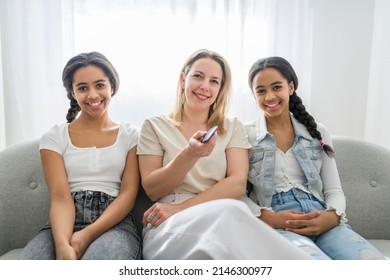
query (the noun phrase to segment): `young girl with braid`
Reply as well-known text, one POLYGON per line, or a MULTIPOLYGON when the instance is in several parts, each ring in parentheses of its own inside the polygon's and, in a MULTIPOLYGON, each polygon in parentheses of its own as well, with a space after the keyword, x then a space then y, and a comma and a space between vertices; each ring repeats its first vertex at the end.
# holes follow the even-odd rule
POLYGON ((140 238, 137 233, 131 212, 137 194, 140 181, 136 148, 140 129, 126 122, 114 122, 110 117, 108 111, 110 101, 119 88, 119 78, 115 69, 105 56, 96 52, 80 54, 70 59, 64 68, 62 78, 71 106, 66 117, 67 123, 55 126, 42 136, 40 142, 40 152, 43 169, 49 190, 51 203, 50 214, 50 221, 27 245, 20 254, 19 259, 139 259, 141 255, 140 238))
POLYGON ((384 259, 381 253, 366 240, 352 230, 350 226, 346 224, 345 210, 346 206, 345 196, 342 190, 329 134, 324 126, 315 122, 314 118, 307 112, 296 92, 298 85, 298 80, 295 72, 289 62, 280 57, 268 57, 255 62, 249 72, 249 84, 258 105, 262 112, 257 120, 245 126, 252 146, 248 180, 248 187, 249 197, 243 198, 257 217, 278 231, 284 236, 303 249, 315 259, 384 259))

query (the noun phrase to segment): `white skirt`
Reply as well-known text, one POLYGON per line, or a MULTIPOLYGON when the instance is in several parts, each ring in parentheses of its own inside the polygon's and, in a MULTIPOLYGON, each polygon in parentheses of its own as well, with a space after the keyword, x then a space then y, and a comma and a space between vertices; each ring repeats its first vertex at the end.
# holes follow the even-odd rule
MULTIPOLYGON (((283 260, 296 259, 300 260, 311 259, 308 254, 282 236, 274 229, 254 216, 244 202, 233 199, 218 199, 190 207, 173 215, 156 228, 150 224, 143 230, 143 258, 161 260, 180 260, 189 259, 206 260, 210 259, 217 260, 230 260, 234 259, 243 260, 283 260)), ((193 196, 188 194, 171 194, 158 201, 164 203, 179 203, 193 196)))

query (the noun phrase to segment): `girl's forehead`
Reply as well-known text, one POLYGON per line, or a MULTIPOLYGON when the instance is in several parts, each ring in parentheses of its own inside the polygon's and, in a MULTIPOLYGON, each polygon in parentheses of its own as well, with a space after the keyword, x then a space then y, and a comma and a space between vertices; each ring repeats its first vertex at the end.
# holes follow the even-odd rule
POLYGON ((104 72, 101 68, 94 65, 87 65, 89 66, 84 66, 80 68, 75 71, 73 76, 73 80, 80 79, 88 79, 92 77, 100 77, 101 79, 105 79, 107 78, 104 72))
POLYGON ((258 82, 264 80, 264 81, 277 80, 287 80, 281 73, 281 72, 274 68, 265 68, 257 73, 254 78, 255 79, 253 80, 258 82))

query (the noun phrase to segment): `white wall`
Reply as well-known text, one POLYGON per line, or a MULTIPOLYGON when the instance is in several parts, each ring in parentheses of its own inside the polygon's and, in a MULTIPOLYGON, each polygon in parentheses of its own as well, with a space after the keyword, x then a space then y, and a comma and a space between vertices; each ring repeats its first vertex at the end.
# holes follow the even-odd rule
POLYGON ((365 134, 365 139, 377 143, 390 149, 390 131, 388 128, 388 123, 390 120, 390 112, 389 108, 390 100, 389 88, 390 74, 390 31, 389 33, 390 20, 389 16, 390 10, 390 0, 375 0, 375 11, 372 46, 371 52, 370 69, 367 106, 367 114, 365 134))
POLYGON ((344 135, 360 138, 364 138, 370 60, 373 23, 375 1, 365 0, 314 0, 313 36, 312 65, 312 74, 310 111, 317 121, 324 123, 329 129, 331 134, 344 135))
MULTIPOLYGON (((5 148, 6 144, 5 143, 5 124, 4 113, 1 111, 0 112, 0 151, 5 148)), ((3 109, 4 107, 4 103, 3 84, 3 73, 2 66, 1 62, 2 60, 1 43, 0 45, 0 110, 4 110, 3 109)), ((0 39, 1 37, 1 27, 0 29, 0 39)))
MULTIPOLYGON (((369 137, 367 132, 383 130, 381 122, 374 126, 378 114, 369 115, 369 121, 366 124, 367 108, 377 108, 381 105, 386 104, 384 96, 379 100, 371 95, 367 96, 370 91, 377 91, 378 81, 371 77, 371 87, 369 85, 371 57, 376 57, 372 52, 373 34, 375 3, 389 1, 385 0, 312 0, 313 10, 311 51, 308 51, 307 56, 312 59, 310 77, 303 75, 298 67, 296 69, 301 80, 298 93, 304 100, 306 106, 316 120, 325 124, 329 129, 331 134, 345 135, 373 141, 383 145, 387 140, 390 149, 390 136, 381 142, 376 135, 369 137), (305 95, 310 97, 305 99, 305 95)), ((247 108, 235 108, 233 103, 231 107, 233 113, 240 111, 243 121, 252 120, 257 111, 249 93, 247 93, 247 108)), ((50 88, 51 99, 55 98, 56 109, 64 103, 64 113, 67 109, 67 102, 62 87, 58 86, 59 90, 54 90, 52 85, 36 79, 39 85, 48 84, 50 88)), ((0 117, 0 151, 5 142, 4 138, 5 120, 0 117)), ((11 128, 11 132, 7 133, 7 137, 20 136, 15 132, 23 133, 34 128, 11 128)), ((0 91, 0 102, 11 104, 5 108, 11 108, 12 100, 2 100, 0 91)), ((118 100, 116 106, 125 106, 121 104, 134 104, 126 101, 121 103, 118 100)), ((141 123, 144 116, 142 116, 134 121, 141 123)), ((47 131, 50 127, 42 127, 40 131, 47 131)), ((65 113, 61 116, 60 122, 64 120, 65 113)), ((289 18, 288 12, 281 16, 289 18)), ((295 34, 295 40, 302 40, 295 34)), ((32 102, 38 103, 42 100, 32 100, 32 102)), ((377 46, 382 44, 377 38, 377 46)), ((387 85, 382 85, 381 90, 385 89, 387 85)), ((33 111, 30 118, 34 118, 33 111)), ((116 119, 123 119, 122 115, 116 119)), ((276 28, 275 33, 280 34, 276 28)), ((12 139, 6 142, 12 143, 12 139)), ((67 42, 66 39, 61 45, 67 42)), ((58 57, 58 54, 51 54, 58 57)), ((376 59, 381 60, 382 56, 376 59)), ((386 65, 385 69, 390 69, 386 65)))

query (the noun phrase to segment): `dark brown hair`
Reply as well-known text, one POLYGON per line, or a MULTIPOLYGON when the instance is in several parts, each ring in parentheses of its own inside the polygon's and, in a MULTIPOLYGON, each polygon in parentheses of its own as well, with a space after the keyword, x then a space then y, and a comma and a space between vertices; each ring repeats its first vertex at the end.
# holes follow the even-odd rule
POLYGON ((120 83, 118 74, 116 70, 111 63, 105 56, 98 52, 91 52, 87 53, 82 53, 70 59, 64 67, 62 76, 63 84, 67 92, 67 96, 70 101, 70 108, 66 116, 67 122, 70 123, 74 120, 81 109, 72 94, 73 90, 73 77, 75 72, 79 69, 86 66, 93 65, 100 68, 105 74, 109 79, 113 93, 112 92, 112 96, 114 96, 118 89, 120 83))
POLYGON ((321 145, 328 156, 333 157, 334 153, 333 149, 328 145, 323 142, 321 134, 317 129, 317 124, 312 116, 307 112, 305 107, 301 99, 297 94, 296 91, 298 87, 298 79, 296 74, 293 68, 289 62, 285 59, 281 57, 269 57, 260 59, 255 62, 250 69, 248 76, 248 82, 252 91, 253 85, 253 80, 257 73, 267 68, 272 68, 276 70, 286 79, 288 83, 293 82, 294 87, 294 91, 289 100, 289 110, 297 120, 305 126, 312 137, 316 138, 320 141, 321 145))

